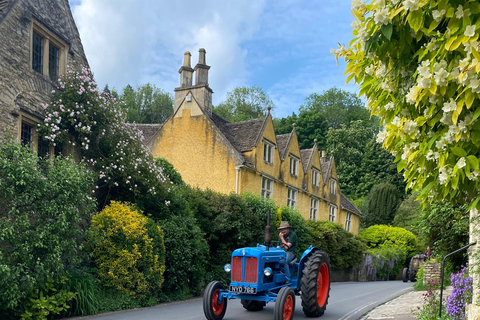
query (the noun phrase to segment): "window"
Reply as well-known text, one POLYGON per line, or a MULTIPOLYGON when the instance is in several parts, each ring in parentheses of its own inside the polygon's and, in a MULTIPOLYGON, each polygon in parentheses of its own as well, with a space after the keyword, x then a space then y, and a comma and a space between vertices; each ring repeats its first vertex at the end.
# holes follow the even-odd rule
POLYGON ((265 177, 262 177, 262 184, 261 191, 261 195, 263 198, 270 199, 272 198, 273 188, 273 180, 270 179, 265 177))
POLYGON ((329 208, 329 221, 334 222, 336 222, 336 217, 337 207, 334 205, 330 205, 329 208))
POLYGON ((33 128, 30 124, 23 122, 22 121, 21 128, 21 143, 23 146, 27 146, 31 147, 32 146, 33 138, 33 128))
POLYGON ((336 195, 336 180, 332 179, 330 179, 330 194, 335 195, 336 195))
POLYGON ((350 231, 351 231, 352 217, 352 213, 347 212, 345 226, 345 230, 350 231))
POLYGON ((319 170, 312 168, 312 185, 316 187, 319 187, 319 179, 320 175, 319 170))
POLYGON ((294 209, 296 208, 297 198, 298 191, 297 190, 292 188, 288 188, 287 202, 287 206, 290 207, 294 209))
POLYGON ((33 70, 45 76, 48 76, 51 81, 56 81, 60 75, 64 72, 66 64, 66 52, 67 44, 56 36, 51 32, 34 21, 32 29, 31 52, 31 65, 33 70))
POLYGON ((298 173, 299 159, 292 155, 290 155, 290 174, 296 177, 298 176, 298 173))
POLYGON ((20 142, 23 146, 27 146, 31 148, 36 151, 39 157, 48 157, 50 153, 50 148, 49 143, 41 138, 38 133, 36 129, 37 125, 41 120, 34 116, 28 113, 21 111, 19 121, 19 132, 20 142))
POLYGON ((319 200, 317 198, 313 198, 312 196, 311 201, 310 216, 310 220, 318 221, 317 220, 318 208, 319 204, 319 200))
POLYGON ((264 141, 263 160, 268 163, 271 164, 273 164, 273 158, 274 154, 273 154, 275 147, 275 145, 265 140, 264 141))

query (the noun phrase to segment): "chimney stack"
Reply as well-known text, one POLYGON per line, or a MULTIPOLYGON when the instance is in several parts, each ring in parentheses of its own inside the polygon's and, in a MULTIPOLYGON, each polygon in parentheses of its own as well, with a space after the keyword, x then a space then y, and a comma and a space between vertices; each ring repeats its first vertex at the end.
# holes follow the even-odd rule
POLYGON ((197 64, 194 69, 195 73, 196 73, 195 77, 196 79, 195 84, 196 86, 201 85, 207 85, 208 87, 208 71, 210 68, 210 66, 206 65, 206 51, 204 48, 200 48, 202 49, 199 49, 199 59, 197 64))
POLYGON ((179 69, 180 77, 180 87, 191 87, 192 85, 192 79, 194 70, 191 67, 191 55, 189 51, 184 52, 184 59, 183 66, 179 69))

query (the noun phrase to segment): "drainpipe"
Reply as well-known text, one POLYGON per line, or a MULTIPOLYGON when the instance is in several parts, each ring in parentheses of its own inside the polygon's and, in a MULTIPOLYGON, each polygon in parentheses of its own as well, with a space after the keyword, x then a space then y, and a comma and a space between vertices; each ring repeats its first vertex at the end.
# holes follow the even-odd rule
POLYGON ((235 167, 236 171, 236 194, 239 194, 239 179, 240 169, 245 166, 241 165, 235 167))

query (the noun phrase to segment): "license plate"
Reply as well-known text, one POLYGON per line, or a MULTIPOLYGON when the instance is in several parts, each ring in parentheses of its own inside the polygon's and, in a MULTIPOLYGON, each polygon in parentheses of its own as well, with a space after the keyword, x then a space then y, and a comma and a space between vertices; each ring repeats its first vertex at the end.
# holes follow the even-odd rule
POLYGON ((230 286, 230 291, 232 292, 248 294, 256 294, 257 292, 256 288, 254 287, 236 286, 230 286))

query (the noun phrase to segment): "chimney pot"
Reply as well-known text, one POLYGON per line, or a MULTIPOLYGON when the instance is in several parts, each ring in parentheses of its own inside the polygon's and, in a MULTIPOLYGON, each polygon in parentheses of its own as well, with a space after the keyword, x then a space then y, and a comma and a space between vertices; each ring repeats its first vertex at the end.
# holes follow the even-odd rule
POLYGON ((191 67, 191 53, 188 51, 187 50, 184 54, 184 61, 183 66, 187 67, 191 67))
POLYGON ((198 64, 206 65, 206 50, 204 48, 200 48, 199 51, 199 59, 198 64))

